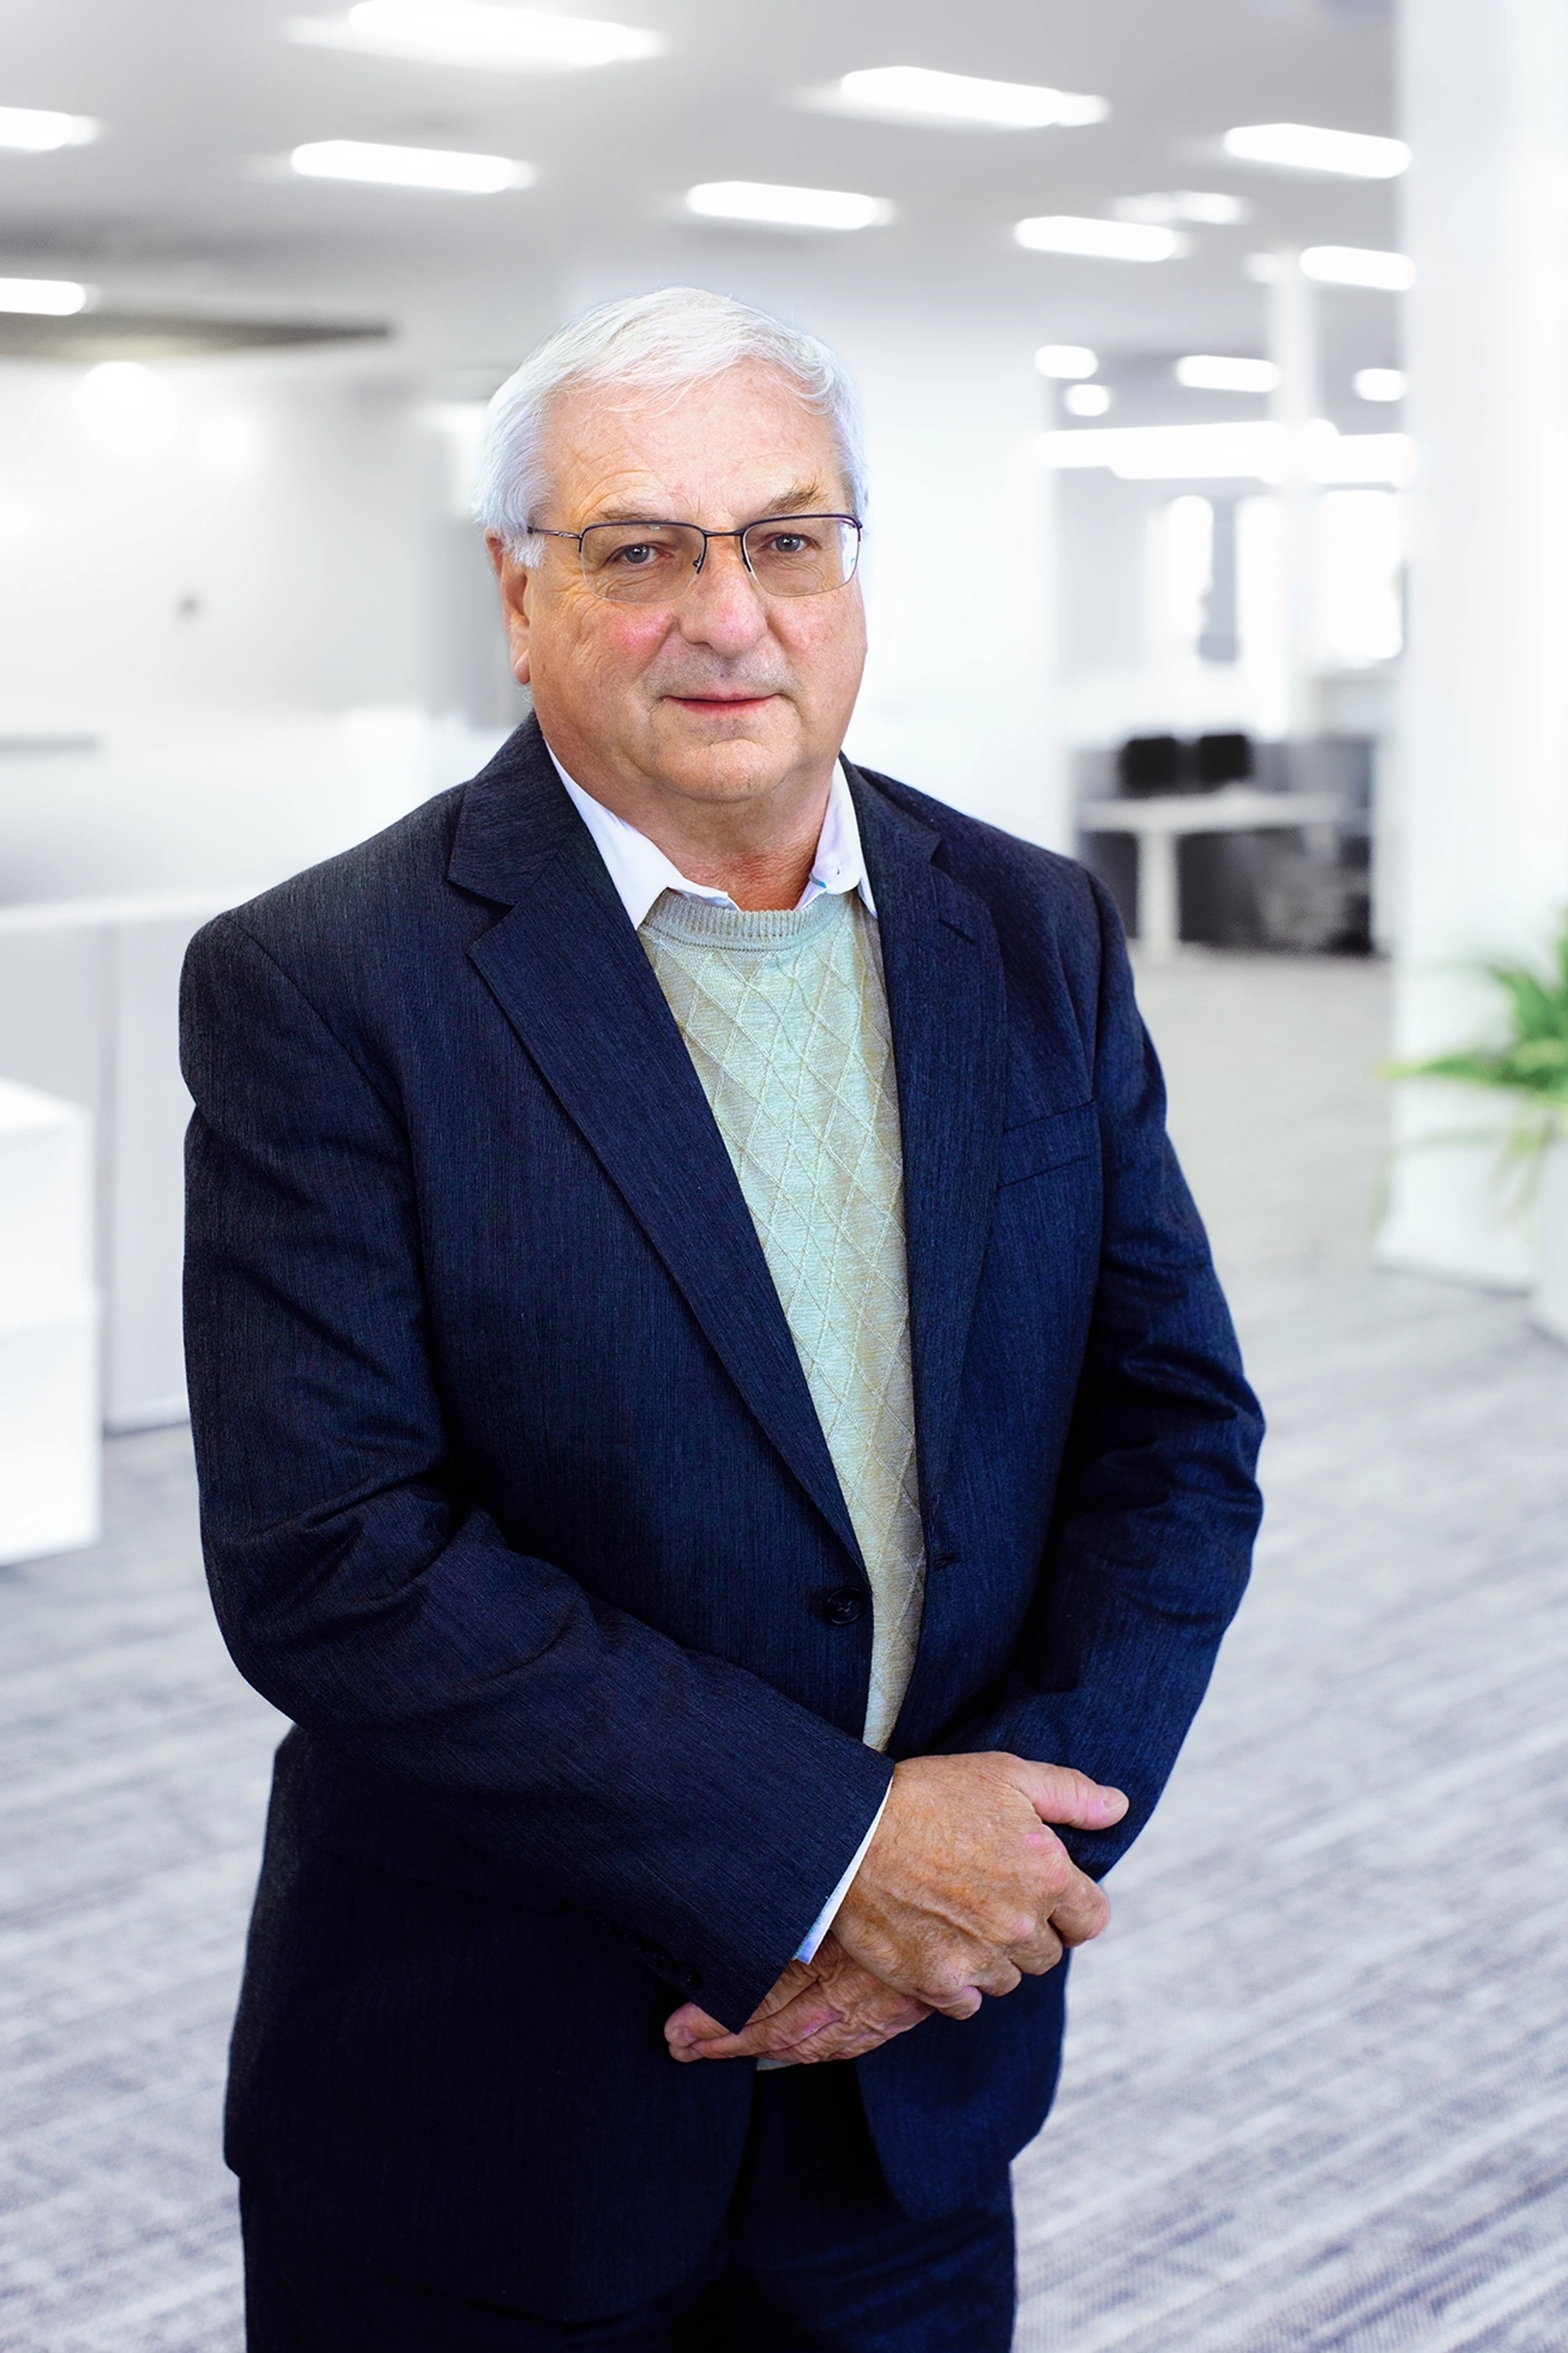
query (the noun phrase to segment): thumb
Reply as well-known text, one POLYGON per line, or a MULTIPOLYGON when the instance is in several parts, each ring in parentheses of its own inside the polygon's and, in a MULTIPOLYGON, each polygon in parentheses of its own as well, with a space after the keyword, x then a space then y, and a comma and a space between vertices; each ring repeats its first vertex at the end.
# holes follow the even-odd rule
POLYGON ((1075 1768, 1024 1761, 1023 1788, 1043 1822, 1088 1830, 1101 1830, 1114 1825, 1126 1814, 1129 1800, 1124 1793, 1111 1787, 1100 1785, 1075 1768))
POLYGON ((672 2050, 724 2038, 729 2031, 693 2002, 687 2002, 675 2010, 665 2022, 664 2032, 667 2042, 672 2050))

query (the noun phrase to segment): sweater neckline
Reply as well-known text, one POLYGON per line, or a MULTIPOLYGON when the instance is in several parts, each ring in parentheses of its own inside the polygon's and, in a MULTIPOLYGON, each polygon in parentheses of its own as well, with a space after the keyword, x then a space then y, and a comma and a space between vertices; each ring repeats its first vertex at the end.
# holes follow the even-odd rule
POLYGON ((853 893, 820 894, 806 906, 782 910, 743 910, 714 901, 698 900, 667 890, 658 898, 638 929, 655 941, 742 954, 773 953, 804 945, 849 918, 853 893))

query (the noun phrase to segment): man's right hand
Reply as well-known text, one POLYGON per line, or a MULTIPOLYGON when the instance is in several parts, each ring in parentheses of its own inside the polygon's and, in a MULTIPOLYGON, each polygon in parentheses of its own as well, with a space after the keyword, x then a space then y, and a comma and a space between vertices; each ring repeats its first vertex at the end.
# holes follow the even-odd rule
POLYGON ((1075 1866, 1048 1823, 1102 1831, 1126 1813, 1127 1798, 1070 1768, 1037 1764, 1004 1753, 917 1757, 899 1764, 875 1837, 833 1923, 843 1950, 889 1986, 954 2019, 973 2016, 984 1994, 1009 1993, 1026 1974, 1043 1974, 1059 1961, 1063 1949, 1098 1936, 1110 1914, 1100 1888, 1075 1866))

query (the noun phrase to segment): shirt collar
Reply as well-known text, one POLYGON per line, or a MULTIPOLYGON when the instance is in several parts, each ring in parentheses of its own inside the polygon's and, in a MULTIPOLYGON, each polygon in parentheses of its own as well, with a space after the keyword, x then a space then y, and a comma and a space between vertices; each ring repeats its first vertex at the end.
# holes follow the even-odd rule
MULTIPOLYGON (((660 895, 668 889, 685 896, 726 905, 734 903, 726 892, 689 881, 652 840, 584 790, 568 774, 552 751, 551 759, 569 797, 591 835, 634 928, 639 927, 660 895)), ((804 909, 820 896, 858 891, 868 913, 876 913, 851 795, 842 764, 836 762, 827 805, 809 879, 797 904, 804 909)))

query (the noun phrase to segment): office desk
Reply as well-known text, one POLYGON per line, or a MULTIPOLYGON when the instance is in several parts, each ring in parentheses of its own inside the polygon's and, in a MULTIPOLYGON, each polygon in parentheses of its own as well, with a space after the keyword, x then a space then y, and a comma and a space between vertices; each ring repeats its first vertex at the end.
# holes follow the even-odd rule
POLYGON ((1180 939, 1177 839, 1191 835, 1267 829, 1331 829, 1343 819, 1346 806, 1337 793, 1278 793, 1237 784, 1207 793, 1089 801, 1080 807, 1078 819, 1082 832, 1131 834, 1138 843, 1138 941, 1148 961, 1166 962, 1175 955, 1180 939))

